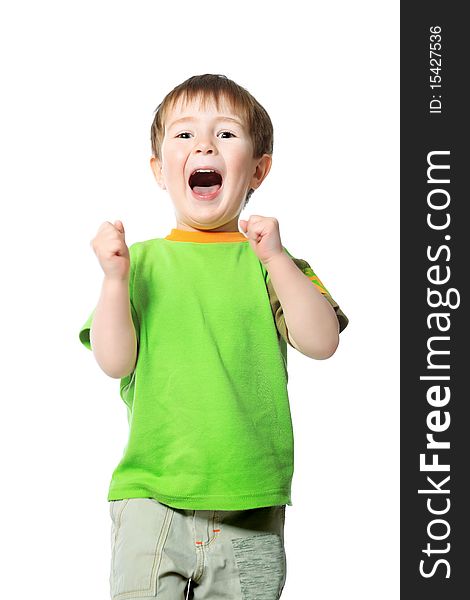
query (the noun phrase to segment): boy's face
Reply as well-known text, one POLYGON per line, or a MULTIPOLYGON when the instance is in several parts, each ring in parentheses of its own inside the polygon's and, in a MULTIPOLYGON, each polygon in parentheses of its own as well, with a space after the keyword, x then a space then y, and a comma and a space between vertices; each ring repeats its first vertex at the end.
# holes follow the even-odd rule
POLYGON ((178 228, 188 230, 238 231, 238 218, 243 206, 248 190, 259 186, 270 170, 272 159, 267 153, 258 159, 253 159, 253 144, 246 126, 238 115, 233 113, 226 102, 221 102, 219 112, 212 101, 204 110, 197 100, 183 105, 181 100, 168 114, 165 124, 165 133, 161 150, 162 162, 152 156, 150 163, 156 179, 162 189, 167 189, 174 204, 178 228), (217 174, 191 176, 196 169, 213 169, 219 172, 220 178, 217 174))

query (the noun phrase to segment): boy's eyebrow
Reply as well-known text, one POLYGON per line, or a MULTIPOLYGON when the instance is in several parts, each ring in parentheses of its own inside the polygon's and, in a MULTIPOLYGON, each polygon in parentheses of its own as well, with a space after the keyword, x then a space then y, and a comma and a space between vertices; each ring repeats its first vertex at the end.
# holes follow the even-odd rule
MULTIPOLYGON (((243 127, 243 124, 237 119, 227 116, 220 116, 215 118, 216 121, 232 121, 243 127)), ((190 116, 185 116, 187 117, 182 117, 172 122, 169 126, 169 128, 173 126, 178 123, 186 121, 194 121, 198 120, 194 117, 190 116)))

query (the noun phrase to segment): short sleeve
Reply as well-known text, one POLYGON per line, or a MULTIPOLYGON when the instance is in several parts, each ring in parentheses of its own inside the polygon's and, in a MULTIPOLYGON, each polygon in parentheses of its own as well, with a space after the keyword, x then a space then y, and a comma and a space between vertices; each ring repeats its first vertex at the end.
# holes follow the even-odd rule
MULTIPOLYGON (((306 260, 294 258, 284 247, 285 252, 289 255, 298 268, 308 277, 331 305, 334 310, 338 320, 340 333, 348 326, 349 320, 322 282, 306 260)), ((269 277, 269 273, 267 273, 267 278, 266 282, 270 303, 277 329, 279 333, 289 345, 293 347, 289 340, 287 328, 282 307, 269 277)))
POLYGON ((81 328, 80 327, 79 338, 81 342, 87 349, 92 350, 91 346, 90 337, 90 332, 93 319, 94 315, 95 309, 93 309, 88 318, 81 328))
MULTIPOLYGON (((80 327, 79 336, 80 341, 87 349, 92 350, 90 338, 90 332, 93 319, 96 308, 96 306, 90 314, 88 318, 81 328, 80 327)), ((137 344, 139 344, 139 322, 137 314, 131 299, 130 303, 131 313, 136 335, 137 344)))
MULTIPOLYGON (((135 243, 129 247, 130 261, 129 287, 130 305, 132 320, 135 328, 137 344, 139 344, 140 334, 140 327, 138 315, 133 302, 134 294, 133 292, 134 288, 134 281, 136 261, 136 255, 134 249, 135 243)), ((79 331, 79 340, 87 349, 92 350, 90 338, 90 332, 96 307, 91 312, 79 331)))

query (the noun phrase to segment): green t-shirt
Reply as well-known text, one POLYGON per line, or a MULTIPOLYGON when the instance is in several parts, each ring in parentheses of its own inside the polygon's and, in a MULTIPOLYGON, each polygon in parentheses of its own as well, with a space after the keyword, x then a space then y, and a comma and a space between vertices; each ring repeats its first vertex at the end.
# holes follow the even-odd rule
MULTIPOLYGON (((291 486, 294 464, 294 443, 287 388, 287 332, 281 308, 265 268, 241 232, 189 232, 174 228, 169 236, 135 243, 129 247, 130 261, 129 291, 131 312, 138 345, 137 361, 133 372, 120 380, 120 395, 127 407, 129 437, 121 459, 113 473, 107 500, 148 496, 177 509, 239 510, 291 503, 291 486)), ((306 262, 293 259, 336 309, 341 330, 347 325, 347 319, 306 262)), ((79 332, 80 341, 89 349, 93 310, 79 332)))

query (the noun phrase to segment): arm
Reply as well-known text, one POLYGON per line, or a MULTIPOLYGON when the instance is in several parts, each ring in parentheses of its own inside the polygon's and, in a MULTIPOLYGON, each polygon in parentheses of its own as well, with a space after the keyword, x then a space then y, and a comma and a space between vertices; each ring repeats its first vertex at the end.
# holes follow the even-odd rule
POLYGON ((293 346, 305 355, 317 359, 326 359, 333 355, 339 343, 339 326, 338 319, 333 308, 316 287, 295 264, 287 254, 284 252, 275 256, 264 265, 281 304, 288 330, 289 340, 293 346))
POLYGON ((123 279, 109 279, 105 275, 99 301, 94 313, 90 335, 91 346, 96 360, 103 371, 112 378, 121 378, 131 373, 135 366, 137 355, 137 341, 131 313, 130 305, 128 277, 123 279))

